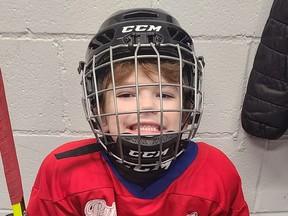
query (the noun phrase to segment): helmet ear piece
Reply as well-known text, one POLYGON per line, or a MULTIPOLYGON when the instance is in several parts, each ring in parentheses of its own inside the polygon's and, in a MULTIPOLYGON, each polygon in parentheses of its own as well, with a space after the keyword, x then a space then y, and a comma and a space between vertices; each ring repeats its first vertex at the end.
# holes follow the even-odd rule
POLYGON ((201 114, 197 113, 196 115, 195 113, 195 117, 191 116, 190 115, 188 123, 190 126, 193 122, 193 118, 195 118, 194 123, 194 124, 198 124, 198 122, 200 119, 201 114))
POLYGON ((84 72, 85 62, 84 61, 80 61, 77 69, 77 70, 80 75, 83 70, 84 72))
MULTIPOLYGON (((97 109, 95 105, 94 108, 91 108, 91 112, 93 113, 93 116, 96 116, 91 121, 94 128, 94 129, 103 131, 104 132, 108 132, 109 130, 107 122, 107 117, 104 116, 100 117, 98 111, 97 113, 97 109), (101 118, 101 121, 100 119, 101 118)), ((101 113, 103 113, 102 110, 101 113)))

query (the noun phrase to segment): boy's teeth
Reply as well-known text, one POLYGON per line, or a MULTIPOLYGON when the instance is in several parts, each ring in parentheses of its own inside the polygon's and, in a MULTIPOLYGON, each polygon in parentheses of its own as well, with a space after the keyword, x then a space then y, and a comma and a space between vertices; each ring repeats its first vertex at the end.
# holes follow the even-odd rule
MULTIPOLYGON (((140 130, 143 131, 158 131, 158 127, 149 125, 140 125, 140 130)), ((134 130, 137 130, 138 128, 138 126, 136 126, 135 125, 134 130)))

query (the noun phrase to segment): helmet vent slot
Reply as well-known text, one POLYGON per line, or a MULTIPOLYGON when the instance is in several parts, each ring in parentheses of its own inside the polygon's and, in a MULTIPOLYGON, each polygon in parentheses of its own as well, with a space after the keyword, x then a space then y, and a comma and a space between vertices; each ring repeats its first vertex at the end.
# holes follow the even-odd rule
POLYGON ((186 44, 188 43, 192 43, 191 42, 188 35, 184 32, 178 30, 178 29, 170 27, 168 27, 168 30, 170 35, 172 39, 186 44))
POLYGON ((104 32, 100 35, 93 39, 90 45, 93 49, 95 49, 104 44, 111 42, 113 39, 115 32, 115 31, 111 29, 109 30, 104 32))
POLYGON ((123 19, 127 19, 140 18, 157 18, 159 17, 157 13, 154 13, 150 11, 136 11, 138 12, 133 12, 125 14, 123 17, 123 19))

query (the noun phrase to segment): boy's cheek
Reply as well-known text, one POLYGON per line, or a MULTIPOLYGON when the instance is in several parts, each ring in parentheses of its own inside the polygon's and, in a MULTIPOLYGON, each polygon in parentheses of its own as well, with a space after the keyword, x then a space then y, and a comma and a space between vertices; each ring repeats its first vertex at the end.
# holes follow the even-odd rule
POLYGON ((103 133, 104 131, 105 133, 109 131, 109 127, 108 126, 106 117, 103 117, 102 120, 103 133))

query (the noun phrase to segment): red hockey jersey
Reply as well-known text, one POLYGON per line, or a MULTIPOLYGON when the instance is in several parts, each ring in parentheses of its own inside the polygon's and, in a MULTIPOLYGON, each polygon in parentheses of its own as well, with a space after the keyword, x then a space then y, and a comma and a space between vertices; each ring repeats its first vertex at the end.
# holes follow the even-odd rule
POLYGON ((131 216, 135 215, 168 216, 205 216, 210 215, 249 216, 248 208, 243 196, 240 177, 231 161, 220 151, 208 144, 189 142, 187 149, 170 167, 165 174, 145 188, 127 181, 117 172, 104 152, 99 151, 99 144, 95 144, 96 139, 88 139, 69 143, 61 146, 48 155, 42 164, 33 187, 27 210, 30 216, 82 216, 131 216))

